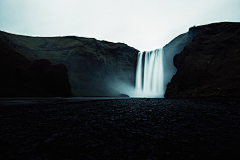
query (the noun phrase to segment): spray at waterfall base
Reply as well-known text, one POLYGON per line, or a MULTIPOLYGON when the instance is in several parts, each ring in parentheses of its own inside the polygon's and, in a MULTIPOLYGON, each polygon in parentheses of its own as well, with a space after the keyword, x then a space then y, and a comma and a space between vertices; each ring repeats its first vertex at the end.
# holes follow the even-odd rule
POLYGON ((164 88, 164 84, 163 63, 163 53, 164 55, 163 49, 157 49, 153 51, 148 51, 140 52, 138 53, 136 71, 136 76, 135 87, 125 83, 121 82, 117 83, 114 88, 120 92, 129 95, 130 97, 143 98, 164 98, 165 89, 164 88))
POLYGON ((157 49, 153 51, 149 51, 139 52, 138 55, 137 65, 136 74, 136 81, 135 85, 136 95, 132 95, 135 97, 153 97, 164 98, 164 85, 163 64, 163 49, 157 49))

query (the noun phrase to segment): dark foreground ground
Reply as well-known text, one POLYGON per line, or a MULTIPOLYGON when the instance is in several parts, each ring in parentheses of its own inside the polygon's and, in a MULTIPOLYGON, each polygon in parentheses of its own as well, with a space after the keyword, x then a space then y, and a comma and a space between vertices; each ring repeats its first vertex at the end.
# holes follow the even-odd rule
POLYGON ((170 159, 240 159, 240 99, 228 99, 222 100, 218 99, 190 100, 156 99, 113 99, 111 100, 81 101, 77 102, 62 101, 51 103, 4 105, 0 106, 0 159, 31 159, 35 160, 52 159, 80 159, 85 160, 109 159, 114 160, 120 159, 127 160, 140 159, 147 160, 170 159))

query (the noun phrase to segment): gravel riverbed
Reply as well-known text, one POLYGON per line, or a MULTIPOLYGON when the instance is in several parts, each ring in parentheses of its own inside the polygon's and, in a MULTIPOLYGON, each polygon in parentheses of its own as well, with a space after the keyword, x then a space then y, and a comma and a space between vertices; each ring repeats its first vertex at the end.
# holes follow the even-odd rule
POLYGON ((93 160, 103 159, 116 160, 138 160, 181 159, 185 160, 190 159, 240 159, 240 99, 209 99, 192 100, 180 99, 133 99, 120 99, 98 100, 72 102, 64 101, 53 103, 19 104, 15 105, 4 105, 0 106, 0 159, 30 159, 34 160, 55 159, 70 159, 93 160))

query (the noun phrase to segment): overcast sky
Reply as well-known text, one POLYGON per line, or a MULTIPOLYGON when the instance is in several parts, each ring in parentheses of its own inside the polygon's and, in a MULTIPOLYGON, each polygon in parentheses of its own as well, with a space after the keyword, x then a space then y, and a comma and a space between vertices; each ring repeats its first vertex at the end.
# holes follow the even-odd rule
POLYGON ((240 22, 240 0, 0 0, 0 30, 16 34, 35 36, 59 36, 74 35, 84 37, 92 37, 101 40, 105 40, 113 42, 123 42, 141 51, 148 50, 153 50, 162 47, 180 34, 187 32, 189 27, 196 25, 201 25, 216 22, 229 21, 240 22))

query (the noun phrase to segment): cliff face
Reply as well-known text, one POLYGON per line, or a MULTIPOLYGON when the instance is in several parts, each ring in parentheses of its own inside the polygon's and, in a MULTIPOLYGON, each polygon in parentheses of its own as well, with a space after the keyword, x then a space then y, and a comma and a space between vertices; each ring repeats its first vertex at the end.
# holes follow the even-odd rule
MULTIPOLYGON (((185 46, 192 42, 193 37, 199 33, 200 32, 200 28, 198 27, 191 27, 188 32, 180 35, 173 39, 173 40, 163 47, 164 53, 163 59, 164 65, 164 86, 167 87, 167 85, 171 80, 171 79, 175 73, 176 75, 177 70, 178 69, 174 66, 173 61, 174 56, 182 51, 185 46)), ((166 89, 167 88, 163 89, 166 90, 166 89)))
POLYGON ((121 93, 115 90, 115 85, 122 82, 134 86, 137 56, 138 50, 121 43, 114 43, 103 41, 99 41, 92 38, 84 38, 72 36, 62 37, 54 37, 50 38, 42 37, 31 37, 9 34, 4 32, 0 32, 0 38, 17 51, 29 60, 48 59, 51 63, 56 64, 62 63, 67 67, 69 80, 72 87, 73 94, 77 96, 117 96, 121 93))
POLYGON ((0 76, 1 74, 0 83, 0 97, 44 97, 52 96, 57 97, 62 96, 66 97, 71 96, 71 87, 69 83, 67 74, 67 70, 65 66, 61 64, 56 65, 52 65, 51 62, 45 59, 30 61, 23 56, 17 52, 1 39, 0 40, 0 76))
POLYGON ((194 28, 200 30, 198 34, 192 38, 192 42, 185 46, 183 50, 178 54, 174 58, 174 65, 176 66, 177 70, 171 81, 167 86, 167 89, 165 95, 166 98, 189 98, 212 97, 240 97, 240 28, 240 23, 235 23, 226 22, 222 23, 218 23, 201 26, 194 28))

